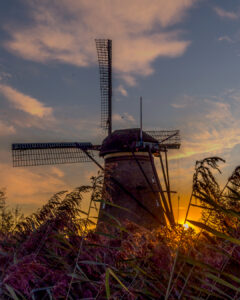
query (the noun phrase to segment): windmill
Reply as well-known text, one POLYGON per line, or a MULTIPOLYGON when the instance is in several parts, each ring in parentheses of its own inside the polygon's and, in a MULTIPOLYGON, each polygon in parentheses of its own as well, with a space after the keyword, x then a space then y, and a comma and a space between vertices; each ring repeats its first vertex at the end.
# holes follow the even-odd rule
POLYGON ((152 228, 169 223, 174 226, 174 218, 171 197, 169 174, 167 153, 169 149, 180 149, 180 137, 179 130, 143 131, 141 122, 140 128, 135 128, 116 130, 112 132, 112 41, 107 39, 95 39, 98 57, 100 78, 101 104, 101 127, 108 133, 101 145, 95 145, 89 142, 55 143, 30 143, 12 144, 13 167, 19 167, 58 164, 72 163, 93 162, 104 171, 103 200, 100 207, 98 222, 109 222, 109 215, 122 221, 128 219, 149 228, 152 228), (159 156, 163 182, 160 182, 154 161, 154 156, 159 156), (103 168, 95 157, 96 150, 106 163, 103 168))

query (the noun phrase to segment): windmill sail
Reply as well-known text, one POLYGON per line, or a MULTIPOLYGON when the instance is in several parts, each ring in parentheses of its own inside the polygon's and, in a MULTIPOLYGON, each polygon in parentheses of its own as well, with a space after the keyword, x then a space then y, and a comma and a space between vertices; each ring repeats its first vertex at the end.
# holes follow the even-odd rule
POLYGON ((101 102, 101 127, 109 132, 107 133, 111 135, 112 129, 112 41, 107 39, 96 39, 96 45, 98 57, 99 64, 100 80, 101 102))
POLYGON ((155 131, 144 131, 148 134, 157 140, 161 146, 162 145, 164 148, 171 149, 179 149, 180 147, 180 131, 178 130, 159 130, 155 131))
POLYGON ((90 162, 91 160, 84 152, 83 150, 87 151, 92 157, 93 155, 94 146, 90 143, 27 143, 23 144, 12 144, 12 151, 13 165, 14 167, 29 166, 45 165, 60 164, 71 163, 90 162))

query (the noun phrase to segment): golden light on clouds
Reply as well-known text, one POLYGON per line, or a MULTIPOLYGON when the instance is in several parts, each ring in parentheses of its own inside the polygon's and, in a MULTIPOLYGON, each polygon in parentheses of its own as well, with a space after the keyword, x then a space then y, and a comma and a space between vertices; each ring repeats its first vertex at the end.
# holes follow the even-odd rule
POLYGON ((48 1, 28 2, 34 23, 32 27, 18 27, 13 25, 5 26, 11 38, 5 43, 5 47, 10 51, 26 59, 40 62, 55 61, 81 66, 86 66, 96 62, 96 54, 93 44, 96 37, 103 37, 112 38, 114 42, 114 49, 113 56, 115 69, 129 85, 135 84, 134 75, 138 74, 147 76, 155 70, 151 65, 158 56, 175 57, 182 55, 186 50, 190 42, 183 39, 181 31, 167 28, 183 20, 188 10, 198 1, 192 0, 183 0, 169 1, 155 0, 151 1, 145 0, 118 0, 112 1, 100 0, 96 1, 76 0, 59 0, 58 2, 48 1))
POLYGON ((1 170, 5 175, 1 179, 1 187, 6 187, 8 195, 12 198, 18 200, 19 204, 23 202, 34 202, 35 197, 33 196, 44 194, 49 192, 53 194, 57 191, 67 187, 62 179, 63 175, 62 171, 55 167, 46 167, 45 170, 38 168, 38 171, 31 168, 10 168, 8 164, 1 164, 1 170))
POLYGON ((16 133, 16 130, 13 125, 9 125, 0 120, 0 136, 6 136, 11 135, 16 133))
POLYGON ((1 84, 0 85, 0 93, 4 95, 9 102, 11 104, 12 104, 15 109, 20 110, 33 116, 36 116, 40 118, 49 117, 53 116, 52 115, 52 111, 53 111, 51 107, 47 107, 42 103, 36 99, 28 95, 26 95, 7 85, 1 84))
MULTIPOLYGON (((0 135, 7 146, 16 141, 29 142, 60 140, 83 139, 101 143, 103 136, 98 127, 98 117, 91 101, 100 96, 93 90, 91 84, 98 78, 92 76, 93 66, 97 69, 97 57, 94 38, 109 38, 113 40, 113 66, 114 80, 113 91, 117 98, 114 104, 113 118, 115 128, 132 127, 138 122, 138 116, 133 103, 140 93, 146 94, 146 108, 149 112, 147 123, 155 129, 177 128, 181 130, 182 142, 180 151, 169 151, 171 189, 178 191, 181 205, 177 206, 177 196, 173 196, 175 216, 179 207, 179 221, 183 220, 191 189, 195 161, 204 157, 214 155, 223 155, 239 144, 240 128, 240 93, 234 92, 233 86, 220 89, 217 85, 212 89, 212 82, 205 90, 202 78, 196 76, 205 69, 211 71, 207 65, 200 66, 195 58, 199 56, 201 62, 205 62, 208 46, 198 39, 197 30, 202 29, 202 24, 198 24, 192 9, 198 6, 201 1, 193 0, 176 0, 172 1, 160 0, 97 0, 46 0, 42 1, 24 1, 23 8, 27 22, 22 21, 22 15, 14 20, 9 17, 3 26, 4 38, 1 44, 7 54, 3 61, 13 57, 26 70, 29 76, 20 75, 19 70, 9 63, 10 68, 0 72, 0 92, 7 115, 3 113, 0 117, 0 135), (88 77, 87 86, 81 86, 85 70, 88 77), (40 94, 36 84, 47 79, 40 94), (157 60, 157 58, 176 58, 168 65, 168 60, 157 60), (24 93, 22 86, 27 86, 28 92, 24 93), (49 92, 48 87, 59 84, 49 92), (125 109, 121 106, 124 101, 127 103, 125 109), (200 47, 196 51, 197 39, 200 47), (92 93, 88 98, 88 92, 91 88, 92 93), (142 77, 150 76, 145 81, 142 77), (71 98, 71 105, 66 102, 71 98), (45 101, 40 100, 43 94, 45 101)), ((1 182, 1 186, 8 186, 8 196, 18 203, 47 200, 50 195, 66 187, 66 177, 78 184, 87 179, 71 172, 71 166, 68 170, 61 167, 45 167, 41 169, 13 169, 6 164, 3 159, 0 163, 5 175, 1 182)), ((239 18, 238 11, 209 6, 201 8, 200 12, 209 9, 218 22, 234 23, 239 18)), ((228 32, 217 32, 216 37, 208 36, 208 41, 214 40, 214 50, 220 45, 219 33, 224 37, 225 42, 235 41, 236 37, 228 38, 228 32)), ((192 214, 199 215, 194 209, 192 214)), ((201 31, 204 36, 209 33, 201 31)), ((218 61, 217 68, 222 63, 218 61)))

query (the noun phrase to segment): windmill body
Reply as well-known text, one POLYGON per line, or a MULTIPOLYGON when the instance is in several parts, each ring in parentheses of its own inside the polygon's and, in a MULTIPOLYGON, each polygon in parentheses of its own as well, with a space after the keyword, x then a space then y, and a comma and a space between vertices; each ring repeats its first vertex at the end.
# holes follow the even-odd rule
POLYGON ((96 43, 99 63, 100 77, 101 103, 101 127, 108 132, 108 136, 103 140, 102 145, 95 145, 91 143, 77 142, 67 143, 63 142, 59 143, 36 143, 12 144, 13 165, 18 167, 69 163, 89 162, 92 161, 104 171, 103 201, 100 208, 99 217, 99 222, 109 222, 109 216, 116 218, 123 222, 127 220, 133 221, 148 228, 154 228, 167 223, 174 225, 174 219, 171 201, 171 195, 167 156, 167 149, 179 149, 180 145, 180 141, 179 130, 163 131, 142 131, 142 127, 112 131, 112 40, 98 39, 96 43), (160 159, 161 166, 164 182, 160 182, 153 158, 156 154, 160 159), (104 158, 104 167, 101 166, 94 157, 95 151, 98 151, 100 156, 104 158), (165 163, 162 156, 164 153, 165 163))
MULTIPOLYGON (((108 214, 120 220, 130 220, 143 226, 149 228, 155 227, 165 223, 164 214, 161 206, 161 202, 156 181, 147 149, 139 149, 135 142, 140 140, 140 129, 130 128, 132 129, 116 130, 103 141, 100 152, 100 156, 104 157, 105 165, 104 190, 104 197, 107 203, 103 202, 100 208, 99 218, 99 222, 110 221, 108 214), (131 196, 125 193, 119 186, 118 183, 125 188, 131 194, 139 201, 134 201, 131 196), (110 179, 113 178, 119 182, 117 183, 110 179), (148 209, 152 214, 149 213, 144 207, 148 209), (142 203, 142 207, 138 204, 142 203), (154 214, 157 218, 153 218, 154 214), (145 174, 146 178, 142 175, 145 174)), ((142 142, 147 143, 157 144, 159 142, 149 135, 143 132, 142 142)))

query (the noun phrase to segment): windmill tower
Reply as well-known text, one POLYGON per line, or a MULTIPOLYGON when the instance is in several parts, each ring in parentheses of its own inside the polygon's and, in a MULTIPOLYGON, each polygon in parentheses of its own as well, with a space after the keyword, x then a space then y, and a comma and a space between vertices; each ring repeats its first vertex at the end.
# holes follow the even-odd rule
POLYGON ((180 139, 179 130, 165 131, 142 131, 143 127, 112 131, 112 41, 105 39, 97 39, 96 44, 98 56, 100 76, 101 104, 101 127, 108 132, 107 137, 103 140, 102 145, 94 145, 91 143, 76 142, 68 143, 63 142, 57 143, 34 143, 12 144, 13 166, 16 167, 71 163, 93 162, 104 171, 103 201, 101 204, 99 215, 99 222, 109 222, 109 215, 122 221, 130 220, 135 222, 148 228, 152 228, 169 223, 174 226, 174 219, 172 206, 167 154, 168 149, 179 149, 180 145, 180 139), (154 156, 158 156, 160 160, 161 169, 163 177, 163 183, 160 182, 154 162, 154 156), (98 151, 100 156, 104 158, 104 166, 103 168, 95 158, 95 151, 98 151))

